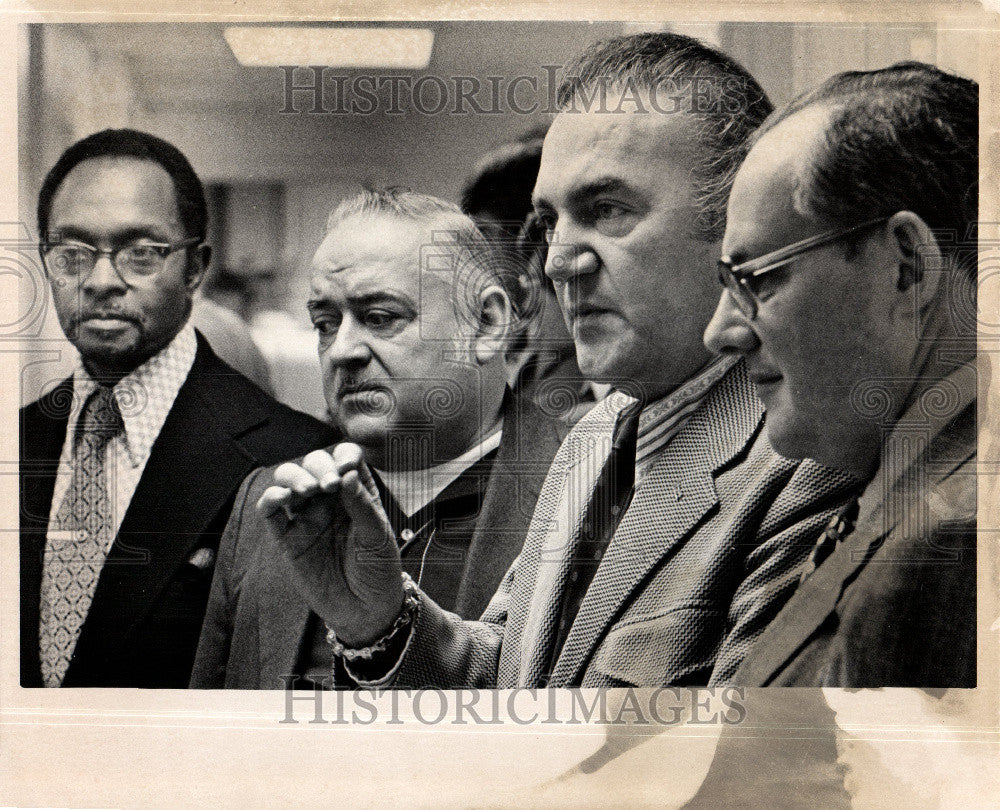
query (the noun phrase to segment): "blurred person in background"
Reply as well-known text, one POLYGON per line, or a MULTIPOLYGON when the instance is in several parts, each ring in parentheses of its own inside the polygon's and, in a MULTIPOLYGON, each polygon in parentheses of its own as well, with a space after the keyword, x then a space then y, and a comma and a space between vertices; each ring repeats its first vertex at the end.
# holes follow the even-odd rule
POLYGON ((245 286, 235 275, 224 271, 214 270, 208 273, 194 298, 191 317, 191 322, 207 339, 221 359, 255 383, 263 390, 274 397, 274 392, 268 363, 255 341, 249 324, 247 320, 245 286))
POLYGON ((512 387, 519 395, 528 397, 546 412, 574 423, 607 392, 608 386, 586 382, 576 363, 575 348, 557 301, 552 283, 544 274, 547 243, 533 211, 531 197, 540 164, 543 140, 548 127, 540 126, 525 133, 518 140, 499 146, 481 157, 462 190, 461 206, 477 223, 486 236, 498 245, 500 257, 509 268, 505 275, 515 314, 513 333, 506 354, 512 387))

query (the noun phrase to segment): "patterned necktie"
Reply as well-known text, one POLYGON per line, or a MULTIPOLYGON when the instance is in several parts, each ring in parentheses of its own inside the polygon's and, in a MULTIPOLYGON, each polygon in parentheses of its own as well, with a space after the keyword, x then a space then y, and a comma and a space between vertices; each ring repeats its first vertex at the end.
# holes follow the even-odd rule
POLYGON ((47 688, 61 685, 74 651, 80 630, 89 610, 98 578, 109 550, 114 525, 105 458, 108 442, 123 430, 124 423, 111 387, 99 386, 89 397, 79 418, 74 438, 72 481, 56 515, 55 530, 46 542, 41 589, 39 641, 42 676, 47 688))
POLYGON ((574 547, 567 584, 564 592, 557 633, 548 671, 552 670, 605 550, 631 500, 635 478, 636 450, 639 420, 643 402, 636 401, 623 408, 616 420, 610 453, 603 467, 585 512, 574 547))

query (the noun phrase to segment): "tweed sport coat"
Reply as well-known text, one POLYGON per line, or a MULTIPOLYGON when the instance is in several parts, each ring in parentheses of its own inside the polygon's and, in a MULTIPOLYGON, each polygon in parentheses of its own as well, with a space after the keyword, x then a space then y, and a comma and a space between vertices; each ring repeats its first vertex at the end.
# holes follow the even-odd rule
POLYGON ((775 454, 762 434, 763 412, 741 361, 710 392, 644 477, 606 550, 550 674, 559 607, 578 525, 607 455, 616 414, 612 398, 597 405, 567 436, 545 480, 523 549, 479 622, 463 621, 423 597, 410 642, 390 685, 397 687, 498 688, 581 685, 585 687, 698 685, 733 672, 753 642, 794 589, 800 568, 822 527, 858 484, 852 478, 809 462, 790 461, 775 454))
MULTIPOLYGON (((303 674, 303 661, 308 652, 314 615, 295 587, 286 557, 254 506, 273 479, 273 467, 255 471, 242 485, 220 547, 216 574, 191 679, 191 688, 278 689, 284 686, 283 676, 303 674)), ((528 400, 508 395, 504 405, 503 432, 464 557, 454 599, 456 612, 466 616, 478 616, 520 550, 547 470, 567 430, 563 422, 543 413, 528 400)), ((438 521, 449 519, 439 512, 438 521)))
MULTIPOLYGON (((200 334, 194 363, 160 431, 99 578, 92 602, 62 686, 170 688, 186 688, 209 591, 214 553, 240 483, 253 468, 332 442, 335 432, 317 420, 279 403, 221 361, 200 334)), ((21 686, 42 687, 39 659, 39 598, 49 510, 72 397, 71 378, 20 411, 20 582, 21 686)))
POLYGON ((848 688, 901 687, 940 688, 976 686, 977 413, 975 368, 962 367, 931 388, 895 425, 884 464, 861 498, 857 525, 825 562, 809 576, 760 639, 733 679, 738 684, 752 686, 826 686, 848 688))

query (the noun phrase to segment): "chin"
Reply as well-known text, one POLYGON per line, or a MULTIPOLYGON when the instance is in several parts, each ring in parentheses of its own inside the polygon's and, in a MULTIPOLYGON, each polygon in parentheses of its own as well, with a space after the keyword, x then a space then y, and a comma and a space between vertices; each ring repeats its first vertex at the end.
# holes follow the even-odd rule
POLYGON ((811 456, 810 443, 807 436, 800 431, 795 430, 773 418, 773 414, 769 411, 766 418, 766 432, 768 441, 775 452, 784 457, 794 459, 801 459, 811 456))

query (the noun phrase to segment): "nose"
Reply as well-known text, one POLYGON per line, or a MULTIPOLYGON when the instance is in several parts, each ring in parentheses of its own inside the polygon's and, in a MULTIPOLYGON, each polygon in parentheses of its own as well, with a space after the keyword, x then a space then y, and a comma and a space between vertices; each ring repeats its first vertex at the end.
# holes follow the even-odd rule
MULTIPOLYGON (((594 250, 582 242, 572 241, 554 240, 549 247, 545 267, 545 273, 553 282, 564 283, 580 275, 594 273, 598 270, 600 261, 594 250)), ((557 234, 565 239, 565 234, 561 232, 557 234)))
POLYGON ((371 351, 367 341, 367 333, 358 321, 350 315, 345 315, 341 321, 333 339, 324 348, 322 336, 320 347, 322 357, 335 368, 364 366, 371 358, 371 351))
POLYGON ((94 266, 84 279, 82 285, 84 291, 96 296, 106 295, 111 292, 123 292, 127 290, 128 285, 113 265, 110 257, 106 254, 97 255, 94 266))
POLYGON ((759 339, 748 321, 734 301, 730 292, 726 290, 722 290, 716 309, 705 331, 703 338, 704 345, 714 354, 748 354, 760 345, 759 339))

